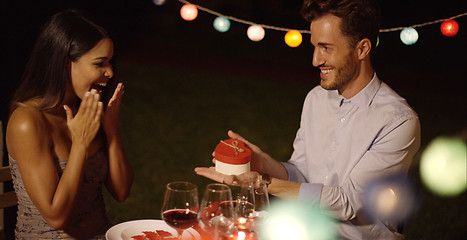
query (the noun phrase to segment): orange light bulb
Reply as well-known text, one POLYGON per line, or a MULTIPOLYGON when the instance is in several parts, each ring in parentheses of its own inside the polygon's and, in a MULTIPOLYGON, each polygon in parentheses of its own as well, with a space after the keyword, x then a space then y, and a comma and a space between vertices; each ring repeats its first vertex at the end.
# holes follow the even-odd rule
POLYGON ((296 30, 292 30, 287 32, 284 38, 287 45, 291 47, 297 47, 301 44, 302 40, 302 36, 300 32, 296 30))

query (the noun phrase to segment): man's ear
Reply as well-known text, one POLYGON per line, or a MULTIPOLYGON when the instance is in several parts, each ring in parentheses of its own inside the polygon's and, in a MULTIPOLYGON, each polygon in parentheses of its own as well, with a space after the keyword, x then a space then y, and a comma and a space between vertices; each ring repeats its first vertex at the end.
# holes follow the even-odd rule
POLYGON ((364 38, 358 43, 357 48, 357 54, 359 59, 362 60, 368 56, 370 52, 372 47, 371 42, 368 38, 364 38))

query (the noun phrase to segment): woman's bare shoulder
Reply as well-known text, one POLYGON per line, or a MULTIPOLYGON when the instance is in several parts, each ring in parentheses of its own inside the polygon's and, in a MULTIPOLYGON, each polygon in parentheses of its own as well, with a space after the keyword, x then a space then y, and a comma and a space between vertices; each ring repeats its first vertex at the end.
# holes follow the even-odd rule
POLYGON ((7 131, 12 131, 20 133, 30 133, 30 131, 35 131, 46 130, 47 121, 45 117, 43 112, 34 108, 30 107, 22 106, 18 106, 13 112, 10 117, 8 121, 7 131))
POLYGON ((9 119, 7 124, 6 135, 6 141, 8 149, 14 154, 16 148, 23 146, 28 145, 28 143, 37 142, 48 145, 50 138, 46 137, 50 135, 50 125, 47 119, 42 111, 30 107, 18 106, 12 113, 9 119))

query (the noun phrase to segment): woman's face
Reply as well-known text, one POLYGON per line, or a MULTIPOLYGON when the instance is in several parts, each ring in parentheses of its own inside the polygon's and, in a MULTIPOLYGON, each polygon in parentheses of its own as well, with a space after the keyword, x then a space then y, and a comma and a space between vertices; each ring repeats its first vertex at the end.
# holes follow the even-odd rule
POLYGON ((71 62, 71 81, 75 94, 81 99, 83 99, 85 93, 95 88, 100 95, 103 89, 109 80, 109 78, 113 78, 113 72, 112 65, 110 62, 113 56, 113 50, 114 46, 112 40, 108 38, 104 38, 96 44, 96 46, 76 60, 78 61, 71 62))

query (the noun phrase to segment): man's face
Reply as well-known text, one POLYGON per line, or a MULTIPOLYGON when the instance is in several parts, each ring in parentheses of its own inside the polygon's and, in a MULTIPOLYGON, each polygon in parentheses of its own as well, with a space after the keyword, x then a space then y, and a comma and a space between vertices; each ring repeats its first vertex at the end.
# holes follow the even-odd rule
POLYGON ((342 34, 340 29, 341 19, 333 15, 328 14, 312 21, 310 28, 311 30, 311 43, 314 47, 313 60, 313 66, 320 68, 320 84, 324 89, 331 90, 339 90, 342 94, 349 82, 355 79, 359 70, 359 62, 356 53, 355 48, 350 46, 350 41, 348 37, 342 34))

